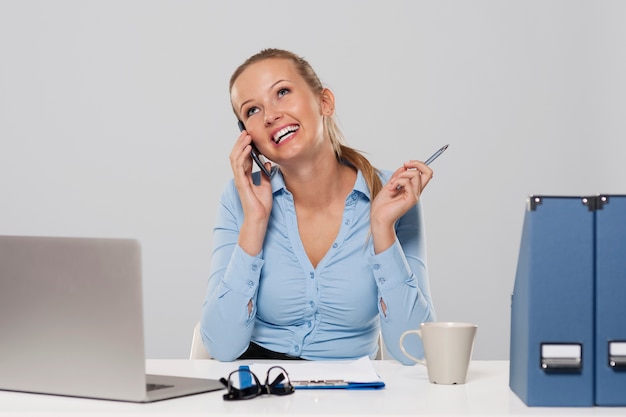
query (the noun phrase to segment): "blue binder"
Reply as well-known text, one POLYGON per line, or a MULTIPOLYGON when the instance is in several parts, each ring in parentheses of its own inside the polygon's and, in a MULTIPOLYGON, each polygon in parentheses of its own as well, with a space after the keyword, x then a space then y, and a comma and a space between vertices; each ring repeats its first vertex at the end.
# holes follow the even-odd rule
POLYGON ((525 216, 511 307, 510 388, 529 406, 590 406, 594 405, 594 216, 594 198, 572 197, 530 196, 525 216))
POLYGON ((626 406, 626 196, 609 196, 599 196, 600 207, 596 212, 596 347, 595 379, 596 385, 595 399, 596 405, 607 406, 626 406))

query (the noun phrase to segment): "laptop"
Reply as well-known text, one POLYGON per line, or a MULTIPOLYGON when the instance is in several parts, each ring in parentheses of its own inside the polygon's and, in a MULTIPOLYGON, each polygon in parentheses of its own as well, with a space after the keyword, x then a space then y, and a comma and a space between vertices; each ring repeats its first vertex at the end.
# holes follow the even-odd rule
POLYGON ((0 236, 0 390, 137 402, 150 402, 223 389, 222 385, 218 380, 145 374, 142 291, 141 252, 139 241, 131 239, 51 237, 0 236))

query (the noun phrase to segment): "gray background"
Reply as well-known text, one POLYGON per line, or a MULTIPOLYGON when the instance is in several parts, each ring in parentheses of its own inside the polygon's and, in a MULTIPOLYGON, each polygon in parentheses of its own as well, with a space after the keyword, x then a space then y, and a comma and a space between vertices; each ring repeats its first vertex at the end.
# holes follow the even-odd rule
POLYGON ((238 133, 226 88, 231 71, 248 56, 265 47, 287 48, 305 56, 336 95, 339 120, 350 145, 366 152, 377 167, 394 169, 407 159, 425 158, 446 142, 451 148, 433 164, 435 176, 424 195, 432 292, 440 320, 473 321, 479 325, 475 359, 508 359, 510 304, 526 198, 529 194, 578 195, 626 193, 624 178, 626 87, 626 2, 612 1, 228 1, 0 1, 0 234, 126 237, 140 238, 144 252, 144 307, 148 358, 187 357, 193 325, 198 320, 209 268, 216 203, 222 188, 231 175, 227 156, 238 133))

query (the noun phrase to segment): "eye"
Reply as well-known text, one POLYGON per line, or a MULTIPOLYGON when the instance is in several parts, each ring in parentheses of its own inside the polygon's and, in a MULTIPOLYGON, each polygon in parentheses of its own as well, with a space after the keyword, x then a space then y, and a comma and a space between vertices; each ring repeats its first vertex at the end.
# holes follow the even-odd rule
POLYGON ((291 91, 287 88, 282 88, 278 90, 278 96, 281 97, 289 93, 291 91))
POLYGON ((251 116, 257 112, 258 112, 258 108, 254 107, 249 107, 251 108, 247 109, 245 113, 246 117, 250 117, 251 116))

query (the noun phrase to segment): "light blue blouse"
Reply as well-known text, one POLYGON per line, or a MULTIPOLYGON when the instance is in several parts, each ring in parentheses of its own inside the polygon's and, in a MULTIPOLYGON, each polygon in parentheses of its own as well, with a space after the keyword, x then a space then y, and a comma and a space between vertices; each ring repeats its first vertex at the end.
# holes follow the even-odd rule
MULTIPOLYGON (((370 193, 360 170, 353 191, 347 196, 341 227, 334 243, 315 269, 309 261, 299 235, 293 196, 286 187, 279 169, 272 178, 273 204, 262 252, 255 256, 248 255, 237 244, 239 230, 243 222, 243 211, 234 182, 230 180, 222 194, 214 229, 213 249, 207 295, 202 309, 201 332, 204 344, 214 359, 225 361, 234 360, 244 352, 251 341, 271 350, 312 360, 353 359, 364 356, 375 357, 380 329, 388 352, 402 363, 413 364, 399 349, 399 337, 406 330, 419 328, 420 322, 433 321, 435 316, 431 299, 426 264, 426 246, 422 215, 419 202, 396 223, 396 242, 383 253, 374 254, 370 230, 370 193), (383 315, 379 301, 382 297, 387 307, 383 315), (248 315, 248 304, 252 300, 252 313, 248 315)), ((414 356, 423 357, 422 347, 417 337, 406 337, 405 346, 414 356)), ((392 173, 386 170, 381 177, 384 185, 392 173)))

